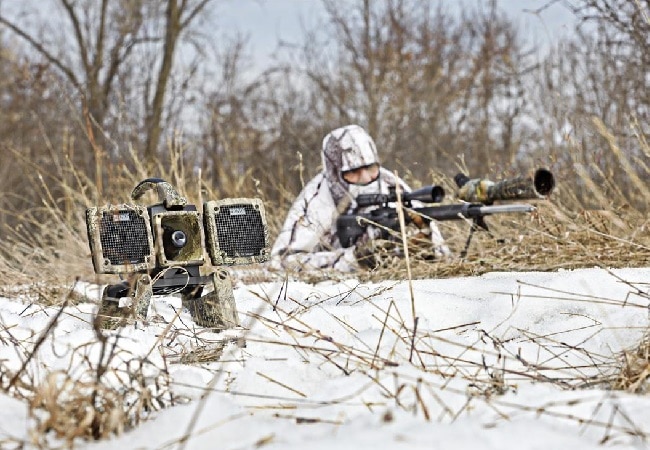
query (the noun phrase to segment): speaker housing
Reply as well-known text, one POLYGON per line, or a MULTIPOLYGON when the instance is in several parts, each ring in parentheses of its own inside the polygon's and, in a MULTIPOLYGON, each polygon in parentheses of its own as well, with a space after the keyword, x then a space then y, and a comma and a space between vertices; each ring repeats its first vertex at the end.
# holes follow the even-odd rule
POLYGON ((205 261, 204 252, 204 233, 201 215, 192 204, 178 210, 168 210, 160 205, 156 205, 149 210, 151 216, 158 267, 202 265, 205 261), (186 239, 185 246, 177 247, 173 245, 172 233, 181 231, 186 239))
POLYGON ((94 271, 99 274, 114 274, 140 272, 147 271, 155 267, 155 257, 152 232, 147 208, 137 205, 121 204, 87 208, 86 213, 86 224, 94 271))
POLYGON ((270 254, 269 235, 264 206, 260 199, 250 198, 230 198, 221 200, 205 202, 203 206, 204 225, 206 233, 207 251, 213 265, 234 265, 258 263, 268 261, 270 254))

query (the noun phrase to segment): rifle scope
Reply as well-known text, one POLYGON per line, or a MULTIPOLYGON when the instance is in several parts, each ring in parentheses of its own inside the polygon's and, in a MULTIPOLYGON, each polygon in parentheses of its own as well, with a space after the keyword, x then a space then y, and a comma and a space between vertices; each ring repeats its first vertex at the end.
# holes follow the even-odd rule
MULTIPOLYGON (((401 199, 403 203, 408 204, 413 201, 417 201, 425 203, 439 203, 444 199, 445 193, 444 188, 438 185, 431 185, 409 192, 402 192, 401 199)), ((381 205, 397 201, 397 196, 395 188, 391 187, 388 194, 361 194, 356 198, 357 206, 362 207, 377 205, 381 205)))

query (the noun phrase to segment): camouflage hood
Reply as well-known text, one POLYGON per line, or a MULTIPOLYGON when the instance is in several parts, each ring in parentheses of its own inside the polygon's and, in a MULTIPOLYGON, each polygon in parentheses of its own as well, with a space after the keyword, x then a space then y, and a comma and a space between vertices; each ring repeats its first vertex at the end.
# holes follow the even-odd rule
POLYGON ((322 148, 322 159, 325 176, 330 188, 335 204, 338 206, 342 199, 346 197, 353 198, 362 193, 371 192, 378 192, 379 179, 365 186, 350 185, 342 177, 343 172, 379 162, 375 143, 368 133, 361 127, 357 125, 349 125, 334 130, 324 137, 322 148))

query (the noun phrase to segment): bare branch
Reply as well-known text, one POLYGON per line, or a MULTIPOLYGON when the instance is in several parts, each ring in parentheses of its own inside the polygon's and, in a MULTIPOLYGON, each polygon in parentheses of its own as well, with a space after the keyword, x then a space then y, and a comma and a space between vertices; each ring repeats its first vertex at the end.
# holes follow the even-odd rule
POLYGON ((60 70, 66 77, 81 93, 82 87, 80 83, 71 68, 62 64, 59 58, 56 57, 45 48, 39 41, 11 22, 2 16, 0 16, 0 23, 6 26, 19 36, 29 43, 31 47, 35 50, 49 62, 60 70))

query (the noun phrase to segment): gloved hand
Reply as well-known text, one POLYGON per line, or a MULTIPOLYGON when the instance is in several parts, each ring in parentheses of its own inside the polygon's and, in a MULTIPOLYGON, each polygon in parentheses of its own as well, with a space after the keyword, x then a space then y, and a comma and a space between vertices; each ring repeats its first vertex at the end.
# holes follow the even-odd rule
POLYGON ((429 224, 429 228, 431 235, 431 241, 436 259, 442 259, 447 258, 451 256, 451 252, 448 247, 445 243, 437 225, 433 220, 429 224))
POLYGON ((357 271, 359 268, 359 264, 357 258, 355 254, 356 246, 345 248, 340 250, 340 256, 337 260, 333 266, 333 268, 339 271, 349 273, 357 271))
POLYGON ((417 232, 409 236, 409 250, 415 256, 428 260, 440 260, 451 256, 451 252, 445 242, 436 224, 433 221, 423 228, 417 229, 417 232))
POLYGON ((375 255, 375 243, 378 236, 374 231, 374 227, 367 227, 365 233, 359 238, 358 238, 353 247, 351 247, 353 256, 358 265, 365 268, 371 269, 376 267, 377 263, 375 255))

